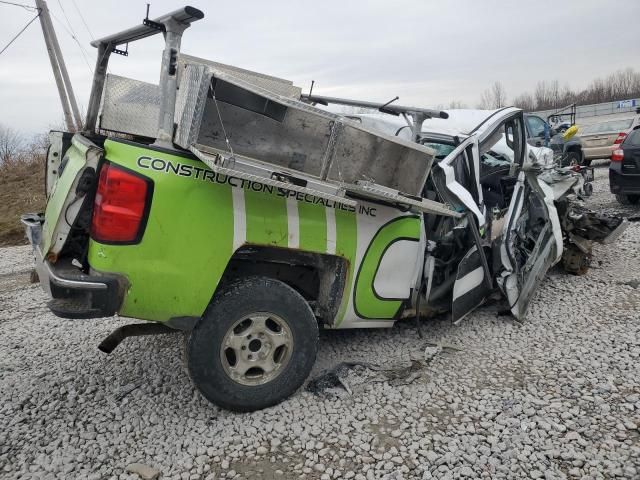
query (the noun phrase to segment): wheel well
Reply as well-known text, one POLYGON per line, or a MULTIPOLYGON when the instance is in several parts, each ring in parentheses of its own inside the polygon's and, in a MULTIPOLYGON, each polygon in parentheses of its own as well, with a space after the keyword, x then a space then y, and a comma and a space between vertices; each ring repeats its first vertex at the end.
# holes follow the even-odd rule
POLYGON ((571 145, 567 147, 567 152, 576 152, 581 153, 582 151, 582 149, 580 145, 576 144, 575 145, 571 145))
POLYGON ((222 285, 242 277, 255 276, 264 276, 280 280, 296 290, 307 300, 317 318, 323 323, 329 325, 333 324, 341 302, 347 276, 348 263, 346 259, 335 255, 321 254, 275 247, 253 246, 243 246, 235 252, 228 264, 220 283, 222 285))

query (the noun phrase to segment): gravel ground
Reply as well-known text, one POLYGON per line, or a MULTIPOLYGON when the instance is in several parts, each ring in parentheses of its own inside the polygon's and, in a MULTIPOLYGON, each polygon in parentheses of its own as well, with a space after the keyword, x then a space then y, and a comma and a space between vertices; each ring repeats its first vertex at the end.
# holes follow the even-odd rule
MULTIPOLYGON (((317 395, 302 390, 279 406, 249 414, 233 414, 210 405, 195 391, 183 368, 180 336, 128 338, 110 357, 102 354, 95 347, 106 334, 131 320, 113 319, 67 321, 55 318, 44 306, 45 296, 38 286, 29 284, 30 257, 27 247, 0 248, 0 463, 1 478, 139 478, 134 462, 151 467, 144 475, 178 479, 241 478, 373 479, 378 478, 640 478, 640 327, 637 308, 640 304, 640 223, 633 223, 617 244, 596 247, 594 267, 583 277, 569 276, 554 268, 532 302, 527 322, 520 325, 507 316, 497 316, 500 305, 485 305, 456 327, 443 319, 424 321, 422 340, 409 322, 388 330, 323 332, 315 374, 342 361, 359 360, 390 366, 424 356, 425 348, 433 358, 405 379, 382 381, 378 373, 358 368, 346 377, 352 393, 336 388, 317 395)), ((591 204, 594 208, 638 214, 638 209, 622 209, 608 192, 607 169, 600 167, 591 204)))

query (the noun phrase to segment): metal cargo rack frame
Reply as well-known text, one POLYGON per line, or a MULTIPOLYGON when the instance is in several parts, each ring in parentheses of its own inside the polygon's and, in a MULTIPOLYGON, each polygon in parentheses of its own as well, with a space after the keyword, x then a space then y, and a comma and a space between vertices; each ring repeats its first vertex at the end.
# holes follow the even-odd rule
POLYGON ((371 199, 404 206, 412 210, 457 217, 462 215, 443 204, 422 198, 421 192, 435 157, 432 150, 419 144, 371 130, 345 117, 317 108, 315 104, 335 103, 373 108, 394 115, 404 115, 417 141, 424 119, 433 117, 446 118, 446 113, 427 109, 306 95, 290 81, 179 53, 182 34, 191 23, 204 17, 203 12, 191 7, 185 7, 152 20, 145 18, 143 24, 91 43, 99 49, 84 132, 107 131, 154 139, 154 145, 172 149, 175 145, 190 151, 214 171, 324 198, 348 205, 355 205, 359 199, 371 199), (158 85, 106 74, 110 53, 128 55, 128 43, 160 33, 164 34, 165 46, 158 85))

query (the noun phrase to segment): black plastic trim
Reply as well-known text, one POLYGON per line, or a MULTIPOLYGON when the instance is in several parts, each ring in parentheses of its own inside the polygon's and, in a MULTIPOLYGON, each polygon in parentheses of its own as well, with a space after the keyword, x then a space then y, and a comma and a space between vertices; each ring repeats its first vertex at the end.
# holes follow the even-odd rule
MULTIPOLYGON (((113 275, 83 275, 83 281, 94 283, 100 283, 104 284, 106 288, 97 290, 92 288, 74 287, 63 287, 57 286, 52 280, 50 283, 52 299, 67 299, 71 301, 75 299, 86 299, 86 309, 82 310, 77 308, 65 309, 54 301, 49 303, 50 310, 58 317, 69 319, 80 319, 109 317, 115 315, 123 300, 123 288, 121 288, 121 282, 117 276, 113 275)), ((56 274, 62 278, 66 278, 70 280, 76 279, 61 276, 58 272, 56 274)))
POLYGON ((497 110, 487 117, 470 132, 467 134, 470 135, 474 133, 479 129, 486 123, 496 115, 501 112, 511 107, 504 107, 497 110))
POLYGON ((120 138, 110 138, 107 140, 111 141, 124 144, 138 148, 147 149, 180 157, 187 158, 194 160, 199 160, 196 156, 190 152, 185 150, 176 150, 169 148, 158 146, 151 144, 142 143, 124 139, 120 138))

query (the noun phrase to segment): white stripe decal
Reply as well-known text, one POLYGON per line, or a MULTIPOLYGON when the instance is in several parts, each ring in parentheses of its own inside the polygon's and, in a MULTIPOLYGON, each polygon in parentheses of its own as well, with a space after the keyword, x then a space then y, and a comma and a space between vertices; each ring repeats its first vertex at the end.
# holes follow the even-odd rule
POLYGON ((298 205, 297 201, 293 198, 287 197, 286 203, 288 223, 288 248, 299 248, 300 239, 299 228, 299 222, 298 205))
POLYGON ((461 297, 478 286, 483 282, 484 278, 484 272, 483 267, 479 267, 467 274, 463 277, 455 281, 453 292, 453 301, 461 297))
POLYGON ((329 254, 336 254, 336 233, 335 210, 332 208, 326 208, 326 233, 327 241, 326 252, 329 254))
POLYGON ((244 244, 246 240, 246 216, 244 192, 244 188, 231 188, 232 192, 232 198, 234 214, 234 228, 233 247, 234 251, 244 244))
MULTIPOLYGON (((479 151, 479 144, 475 141, 472 146, 472 153, 474 158, 472 159, 474 166, 476 185, 481 186, 480 181, 480 159, 481 157, 479 151)), ((478 204, 486 207, 484 204, 483 196, 483 192, 482 188, 478 188, 478 195, 479 199, 478 204)))

